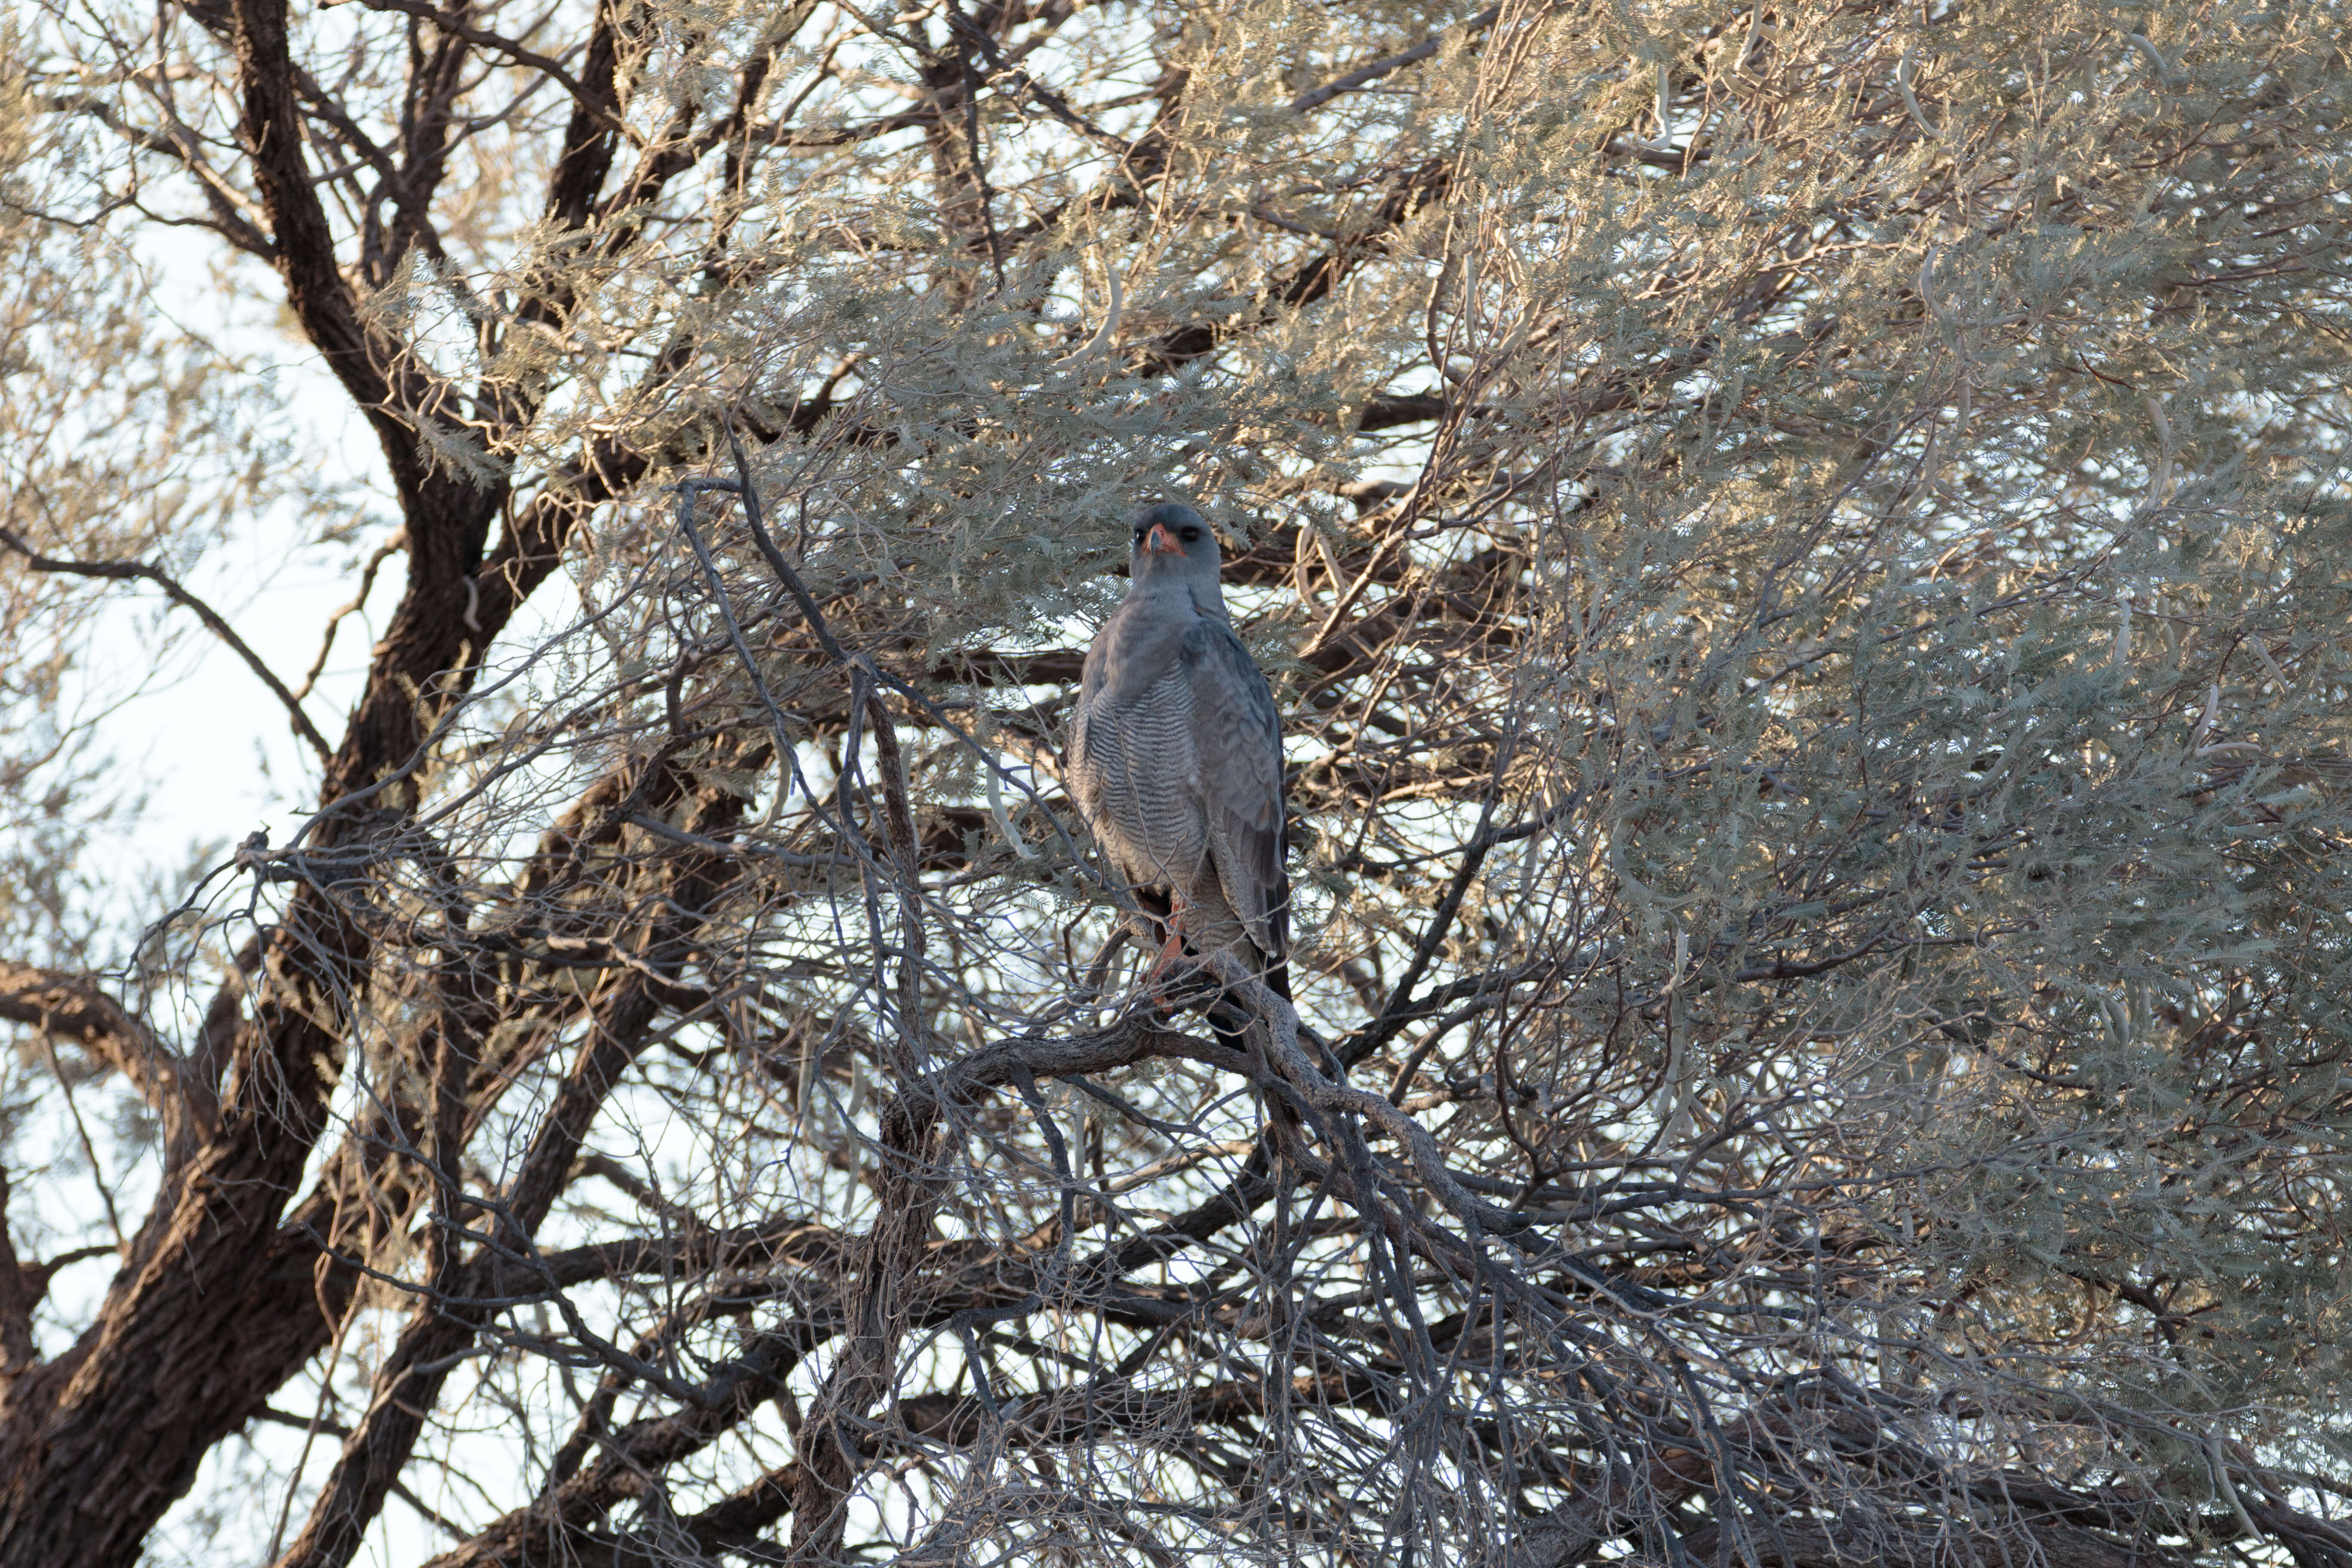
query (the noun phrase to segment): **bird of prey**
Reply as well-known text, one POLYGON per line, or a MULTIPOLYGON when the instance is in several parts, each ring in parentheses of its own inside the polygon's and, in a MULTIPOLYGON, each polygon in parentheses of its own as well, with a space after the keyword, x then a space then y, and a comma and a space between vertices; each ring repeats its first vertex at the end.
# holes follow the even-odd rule
POLYGON ((1267 681, 1233 629, 1221 589, 1219 545, 1204 520, 1190 506, 1170 501, 1147 508, 1133 521, 1129 591, 1088 648, 1070 740, 1065 782, 1100 844, 1146 913, 1137 933, 1160 945, 1153 980, 1180 956, 1227 950, 1286 1000, 1287 889, 1280 722, 1267 681))

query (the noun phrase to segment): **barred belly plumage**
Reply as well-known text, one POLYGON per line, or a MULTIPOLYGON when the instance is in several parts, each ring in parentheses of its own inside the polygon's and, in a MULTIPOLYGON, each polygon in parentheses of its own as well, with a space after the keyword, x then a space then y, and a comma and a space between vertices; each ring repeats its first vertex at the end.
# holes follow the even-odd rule
POLYGON ((1089 742, 1103 769, 1103 803, 1111 830, 1106 837, 1123 874, 1137 886, 1169 885, 1186 891, 1200 873, 1207 850, 1206 823, 1199 797, 1191 683, 1180 668, 1152 685, 1137 702, 1115 707, 1106 700, 1091 717, 1089 742))

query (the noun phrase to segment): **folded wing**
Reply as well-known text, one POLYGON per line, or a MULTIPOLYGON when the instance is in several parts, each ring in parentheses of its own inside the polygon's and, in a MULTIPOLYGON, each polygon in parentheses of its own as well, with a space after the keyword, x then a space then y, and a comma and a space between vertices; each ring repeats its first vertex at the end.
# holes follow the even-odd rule
POLYGON ((1192 720, 1200 771, 1201 800, 1211 852, 1224 897, 1254 942, 1273 964, 1286 958, 1287 895, 1281 736, 1278 713, 1267 681, 1229 626, 1203 617, 1188 629, 1182 657, 1192 684, 1192 720))

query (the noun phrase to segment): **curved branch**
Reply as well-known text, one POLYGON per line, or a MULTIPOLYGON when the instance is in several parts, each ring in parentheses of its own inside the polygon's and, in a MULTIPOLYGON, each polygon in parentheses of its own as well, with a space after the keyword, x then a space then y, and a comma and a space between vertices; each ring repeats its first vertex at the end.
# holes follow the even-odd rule
POLYGON ((67 974, 0 959, 0 1018, 75 1041, 121 1072, 163 1121, 170 1159, 175 1163, 211 1130, 218 1115, 218 1100, 208 1080, 87 976, 67 974))
POLYGON ((564 88, 583 110, 613 129, 626 132, 625 124, 614 112, 609 96, 599 97, 554 59, 532 50, 520 43, 466 22, 461 16, 422 0, 362 0, 369 10, 405 14, 427 21, 438 29, 478 47, 497 52, 520 64, 538 70, 564 88))
POLYGON ((323 763, 331 758, 332 749, 309 719, 296 697, 218 613, 161 569, 141 562, 89 562, 47 556, 37 552, 13 531, 0 526, 0 543, 20 554, 35 571, 119 581, 147 581, 160 587, 172 601, 194 612, 209 631, 228 645, 289 711, 295 732, 310 744, 323 763))
POLYGON ((1320 87, 1298 93, 1287 106, 1292 113, 1304 112, 1407 66, 1435 55, 1450 37, 1462 36, 1491 26, 1499 17, 1503 7, 1498 5, 1438 33, 1404 50, 1370 62, 1320 87))

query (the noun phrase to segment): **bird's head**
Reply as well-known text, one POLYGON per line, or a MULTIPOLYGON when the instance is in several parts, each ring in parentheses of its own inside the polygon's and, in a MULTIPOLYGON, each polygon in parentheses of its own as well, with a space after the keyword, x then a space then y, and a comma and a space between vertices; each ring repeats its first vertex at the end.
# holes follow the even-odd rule
POLYGON ((1216 537, 1203 518, 1192 508, 1181 502, 1162 502, 1141 510, 1131 523, 1131 579, 1137 589, 1145 591, 1182 585, 1204 612, 1223 613, 1220 582, 1221 558, 1216 537))

